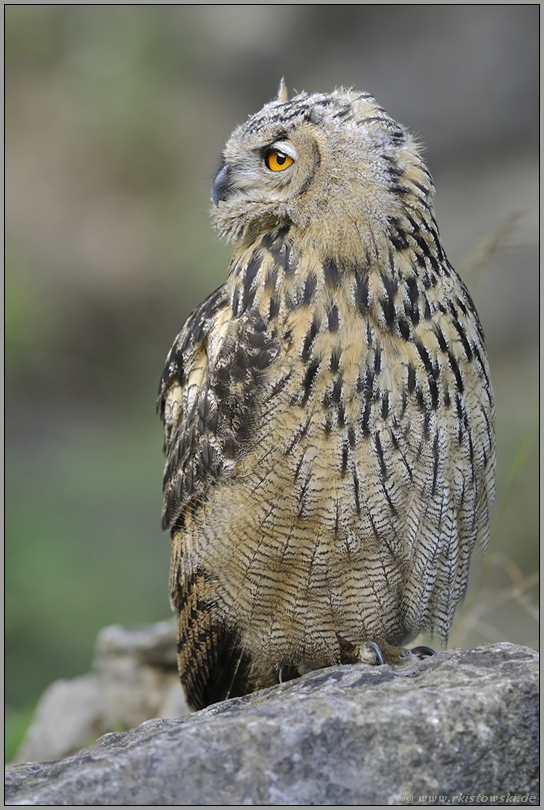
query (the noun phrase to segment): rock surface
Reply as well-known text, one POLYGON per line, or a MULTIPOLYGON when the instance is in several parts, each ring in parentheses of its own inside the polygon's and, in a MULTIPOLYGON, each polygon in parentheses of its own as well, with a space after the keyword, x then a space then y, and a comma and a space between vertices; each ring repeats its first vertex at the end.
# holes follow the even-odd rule
POLYGON ((75 753, 104 734, 113 730, 126 730, 152 718, 172 718, 190 714, 180 685, 176 661, 176 621, 172 620, 138 627, 127 628, 117 625, 104 628, 97 637, 94 660, 91 673, 69 681, 57 681, 48 688, 41 698, 31 725, 15 758, 15 762, 55 760, 75 753))
POLYGON ((15 766, 7 771, 6 805, 271 805, 538 804, 538 655, 534 650, 502 642, 468 651, 454 649, 403 667, 342 666, 318 671, 253 695, 224 702, 179 720, 154 719, 128 732, 108 734, 73 757, 55 762, 15 766))

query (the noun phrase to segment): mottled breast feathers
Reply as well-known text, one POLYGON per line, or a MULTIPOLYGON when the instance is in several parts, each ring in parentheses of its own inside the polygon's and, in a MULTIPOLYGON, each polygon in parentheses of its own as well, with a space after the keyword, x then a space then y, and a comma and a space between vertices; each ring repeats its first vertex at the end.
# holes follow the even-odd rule
POLYGON ((191 314, 169 353, 158 398, 165 428, 164 527, 172 533, 171 597, 179 616, 179 669, 192 708, 277 683, 280 671, 290 677, 324 665, 364 660, 364 645, 373 641, 394 661, 396 646, 426 628, 446 639, 456 605, 465 593, 472 550, 487 543, 495 470, 494 404, 482 329, 471 297, 442 250, 433 211, 433 185, 412 138, 367 95, 340 90, 328 95, 299 95, 289 102, 283 92, 231 135, 213 187, 217 228, 236 244, 227 280, 191 314))

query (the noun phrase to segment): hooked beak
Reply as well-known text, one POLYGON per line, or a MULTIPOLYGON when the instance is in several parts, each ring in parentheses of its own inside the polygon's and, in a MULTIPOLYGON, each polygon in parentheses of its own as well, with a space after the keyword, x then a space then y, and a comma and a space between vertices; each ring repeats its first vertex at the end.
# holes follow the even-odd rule
POLYGON ((213 182, 211 195, 214 203, 218 207, 219 202, 227 199, 231 190, 230 179, 230 166, 227 164, 220 169, 213 182))

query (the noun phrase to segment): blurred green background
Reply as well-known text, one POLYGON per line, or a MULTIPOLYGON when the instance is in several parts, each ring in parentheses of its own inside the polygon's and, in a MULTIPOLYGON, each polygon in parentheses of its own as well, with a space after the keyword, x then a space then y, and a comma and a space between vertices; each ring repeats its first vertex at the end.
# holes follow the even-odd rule
POLYGON ((296 91, 328 91, 342 84, 373 93, 392 116, 420 135, 437 188, 437 216, 446 250, 471 289, 485 329, 497 399, 498 489, 490 548, 457 615, 450 639, 451 646, 507 640, 536 647, 538 509, 537 416, 538 374, 538 6, 534 5, 7 5, 5 9, 6 81, 6 692, 9 760, 43 689, 54 680, 88 672, 97 631, 106 624, 154 622, 170 616, 167 592, 170 539, 161 533, 162 430, 154 411, 158 382, 167 352, 189 311, 224 279, 231 250, 219 242, 210 225, 210 185, 223 143, 234 127, 272 98, 282 74, 296 91))

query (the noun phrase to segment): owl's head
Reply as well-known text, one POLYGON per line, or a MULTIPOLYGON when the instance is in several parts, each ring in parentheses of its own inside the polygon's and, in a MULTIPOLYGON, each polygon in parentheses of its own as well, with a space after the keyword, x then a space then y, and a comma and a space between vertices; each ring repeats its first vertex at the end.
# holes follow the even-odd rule
POLYGON ((376 244, 387 230, 389 221, 403 211, 432 208, 433 187, 431 178, 420 157, 418 145, 406 130, 390 118, 370 94, 339 89, 329 94, 299 94, 289 101, 283 79, 277 97, 235 130, 224 147, 220 167, 212 186, 215 222, 220 233, 230 241, 245 242, 253 240, 258 234, 279 226, 294 226, 300 238, 310 240, 314 246, 325 239, 329 254, 340 258, 347 253, 360 255, 360 251, 376 244))

